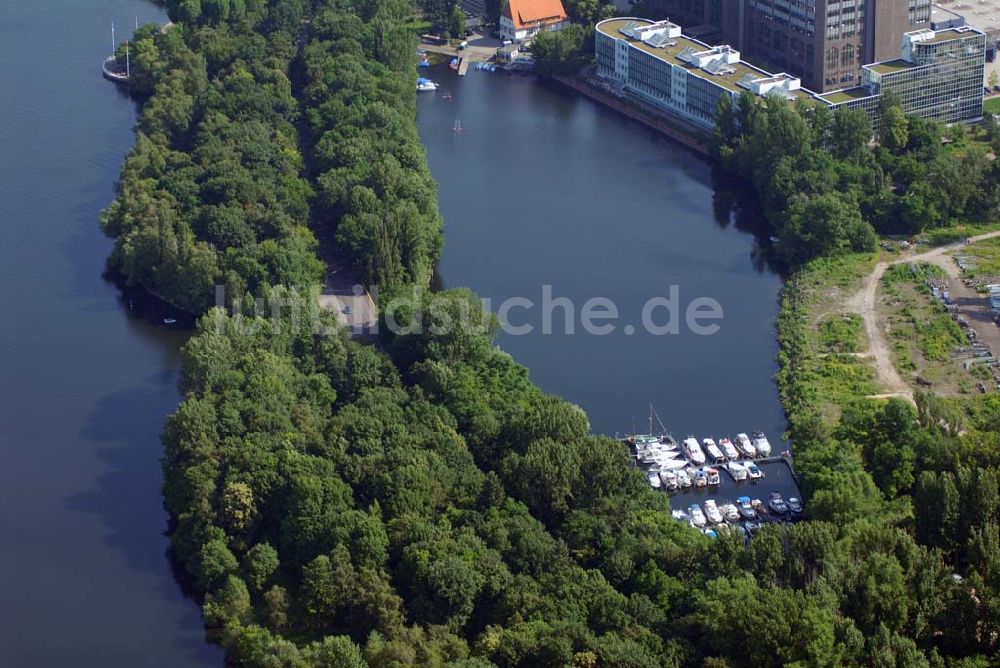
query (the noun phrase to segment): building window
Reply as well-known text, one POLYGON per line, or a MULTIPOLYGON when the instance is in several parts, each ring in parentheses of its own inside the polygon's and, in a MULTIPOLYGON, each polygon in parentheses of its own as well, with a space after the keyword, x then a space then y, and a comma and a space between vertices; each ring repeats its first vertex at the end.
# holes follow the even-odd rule
POLYGON ((855 54, 854 51, 854 46, 850 44, 846 44, 841 50, 841 55, 840 57, 841 65, 845 67, 849 66, 853 63, 855 54))
POLYGON ((831 47, 827 50, 826 57, 826 64, 827 68, 832 69, 837 67, 839 62, 839 52, 837 47, 831 47))

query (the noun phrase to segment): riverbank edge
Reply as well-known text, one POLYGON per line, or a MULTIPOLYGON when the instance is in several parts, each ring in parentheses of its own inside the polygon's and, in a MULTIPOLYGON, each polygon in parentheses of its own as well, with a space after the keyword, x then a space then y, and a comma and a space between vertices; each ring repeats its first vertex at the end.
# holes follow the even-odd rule
POLYGON ((544 80, 553 82, 578 93, 637 122, 678 143, 706 158, 716 161, 709 148, 708 138, 703 132, 683 125, 677 120, 667 118, 661 114, 654 112, 652 108, 632 98, 620 98, 599 90, 589 75, 585 73, 574 76, 556 74, 540 77, 544 80))

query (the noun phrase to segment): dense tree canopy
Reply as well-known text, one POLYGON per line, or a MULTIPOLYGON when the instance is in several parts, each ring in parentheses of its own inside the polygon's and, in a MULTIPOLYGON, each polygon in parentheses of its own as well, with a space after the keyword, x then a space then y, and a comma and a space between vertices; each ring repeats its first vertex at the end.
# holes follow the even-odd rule
MULTIPOLYGON (((425 306, 423 330, 384 335, 377 345, 355 342, 295 286, 318 282, 317 236, 392 295, 426 282, 442 243, 435 191, 415 129, 414 40, 405 27, 412 9, 402 0, 171 0, 167 6, 178 27, 142 38, 138 92, 146 97, 134 149, 123 168, 120 194, 102 221, 116 242, 113 261, 126 277, 195 312, 207 310, 215 282, 287 306, 280 316, 208 309, 183 352, 182 403, 163 430, 164 500, 170 514, 172 552, 201 595, 205 624, 217 632, 232 661, 251 666, 563 666, 980 665, 997 651, 1000 600, 1000 492, 995 471, 1000 431, 985 414, 976 426, 993 461, 963 451, 934 401, 922 397, 915 412, 908 404, 864 402, 845 412, 833 434, 811 420, 813 403, 791 383, 782 383, 811 522, 766 527, 748 544, 727 537, 713 542, 671 518, 666 497, 651 490, 617 441, 593 435, 584 411, 534 387, 525 369, 493 346, 494 320, 437 334, 430 327, 482 309, 470 290, 440 292, 393 315, 405 326, 425 306)), ((803 257, 871 246, 869 175, 881 161, 940 150, 933 127, 912 120, 887 130, 887 154, 873 158, 857 118, 744 104, 720 112, 720 150, 761 188, 786 237, 800 239, 803 257)))

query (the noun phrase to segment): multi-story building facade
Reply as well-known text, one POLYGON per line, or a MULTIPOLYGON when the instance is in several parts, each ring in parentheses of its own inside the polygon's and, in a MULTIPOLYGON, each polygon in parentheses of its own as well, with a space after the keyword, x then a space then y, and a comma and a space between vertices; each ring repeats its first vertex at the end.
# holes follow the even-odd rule
POLYGON ((977 29, 966 26, 939 31, 923 30, 908 33, 904 36, 902 57, 865 66, 863 70, 862 86, 877 95, 890 91, 898 97, 904 113, 938 120, 948 123, 981 117, 983 109, 983 83, 986 49, 986 34, 977 29))
MULTIPOLYGON (((833 90, 859 84, 862 65, 890 58, 897 54, 903 33, 930 26, 931 0, 653 0, 654 10, 686 25, 708 24, 718 29, 718 39, 737 47, 752 61, 764 68, 788 72, 800 78, 805 86, 817 91, 833 90)), ((701 30, 699 34, 709 35, 709 31, 701 30)))
POLYGON ((985 33, 965 26, 936 32, 925 28, 902 35, 902 56, 863 67, 862 85, 820 94, 802 87, 800 79, 788 73, 772 74, 740 60, 740 52, 728 45, 711 46, 683 34, 681 27, 669 21, 653 22, 645 19, 619 18, 599 22, 594 33, 598 76, 611 83, 614 88, 705 129, 712 129, 719 99, 728 95, 735 104, 743 92, 792 100, 797 98, 834 109, 844 107, 865 110, 877 127, 879 102, 884 91, 891 91, 899 97, 904 113, 950 122, 978 119, 982 114, 985 33))

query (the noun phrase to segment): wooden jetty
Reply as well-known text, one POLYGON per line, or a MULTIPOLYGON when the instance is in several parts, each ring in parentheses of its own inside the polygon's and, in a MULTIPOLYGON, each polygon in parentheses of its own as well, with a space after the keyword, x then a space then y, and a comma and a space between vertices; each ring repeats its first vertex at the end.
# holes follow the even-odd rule
POLYGON ((458 71, 458 76, 465 76, 468 70, 470 62, 468 58, 462 57, 459 62, 458 71))

